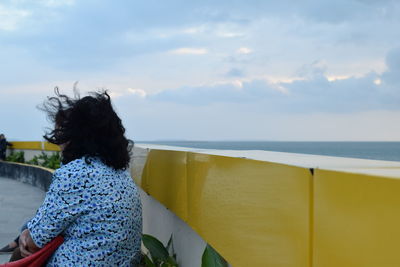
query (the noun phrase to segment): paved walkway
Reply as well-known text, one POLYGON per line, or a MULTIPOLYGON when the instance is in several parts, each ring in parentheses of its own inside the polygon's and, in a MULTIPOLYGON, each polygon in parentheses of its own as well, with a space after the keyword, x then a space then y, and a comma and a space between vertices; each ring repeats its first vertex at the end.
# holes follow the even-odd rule
MULTIPOLYGON (((41 190, 32 186, 10 179, 0 177, 0 247, 2 247, 15 238, 19 232, 19 229, 25 221, 32 217, 42 202, 44 197, 44 192, 41 190)), ((0 255, 0 264, 9 260, 10 254, 0 255)))

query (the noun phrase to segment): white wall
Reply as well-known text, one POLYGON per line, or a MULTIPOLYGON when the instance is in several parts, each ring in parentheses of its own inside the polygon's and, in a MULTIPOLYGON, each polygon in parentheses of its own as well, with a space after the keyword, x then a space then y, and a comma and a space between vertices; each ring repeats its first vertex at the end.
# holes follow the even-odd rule
POLYGON ((206 246, 206 242, 183 221, 173 213, 166 208, 156 200, 139 188, 143 209, 143 233, 152 235, 161 241, 165 245, 166 245, 172 233, 173 236, 173 243, 179 266, 184 267, 201 267, 201 257, 206 246))

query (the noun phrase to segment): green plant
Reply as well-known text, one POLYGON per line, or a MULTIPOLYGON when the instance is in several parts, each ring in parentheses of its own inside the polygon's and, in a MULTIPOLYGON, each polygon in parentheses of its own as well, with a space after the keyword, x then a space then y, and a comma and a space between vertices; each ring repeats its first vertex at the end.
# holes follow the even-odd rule
POLYGON ((176 255, 174 252, 172 241, 172 234, 166 247, 160 241, 154 237, 150 235, 143 234, 142 239, 143 244, 146 248, 149 254, 143 254, 142 261, 140 266, 149 267, 177 267, 179 266, 176 261, 176 255))
POLYGON ((14 162, 25 163, 24 152, 22 151, 17 152, 11 151, 10 155, 6 158, 6 161, 14 162))
POLYGON ((28 164, 38 165, 44 167, 52 169, 56 169, 60 167, 61 157, 59 152, 53 153, 50 155, 47 154, 43 152, 40 153, 42 154, 34 156, 31 160, 27 161, 28 164))
POLYGON ((228 267, 228 265, 225 259, 221 258, 223 257, 219 255, 217 251, 214 250, 211 246, 207 244, 202 256, 202 267, 228 267))
MULTIPOLYGON (((142 239, 143 244, 146 248, 148 250, 148 254, 142 254, 142 260, 139 267, 178 267, 176 260, 176 255, 174 251, 172 240, 172 234, 169 240, 166 247, 157 239, 151 235, 143 234, 142 239)), ((207 244, 202 256, 202 262, 201 267, 228 267, 228 264, 224 258, 217 253, 211 246, 207 244)))

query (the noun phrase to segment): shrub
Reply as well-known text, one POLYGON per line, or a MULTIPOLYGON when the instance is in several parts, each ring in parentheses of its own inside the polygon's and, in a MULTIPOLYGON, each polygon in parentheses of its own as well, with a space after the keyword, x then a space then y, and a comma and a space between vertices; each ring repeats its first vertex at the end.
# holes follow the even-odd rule
POLYGON ((24 152, 22 151, 17 152, 11 151, 10 155, 6 158, 6 161, 14 162, 25 163, 24 152))
POLYGON ((50 155, 47 154, 43 152, 40 153, 42 154, 34 156, 31 160, 27 161, 28 164, 36 165, 52 169, 56 169, 60 167, 61 157, 59 152, 53 153, 50 155))

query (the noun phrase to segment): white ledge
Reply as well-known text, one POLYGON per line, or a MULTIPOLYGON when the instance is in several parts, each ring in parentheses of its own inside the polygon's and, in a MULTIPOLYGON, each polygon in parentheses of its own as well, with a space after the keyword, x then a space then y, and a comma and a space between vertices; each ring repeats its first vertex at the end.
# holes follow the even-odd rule
POLYGON ((304 154, 281 152, 258 150, 225 150, 205 149, 181 147, 161 145, 151 144, 136 144, 135 146, 142 148, 179 151, 185 151, 205 154, 244 158, 277 163, 307 168, 315 168, 327 170, 341 171, 371 175, 375 175, 400 179, 400 162, 394 161, 373 160, 365 159, 351 158, 328 156, 304 154))

